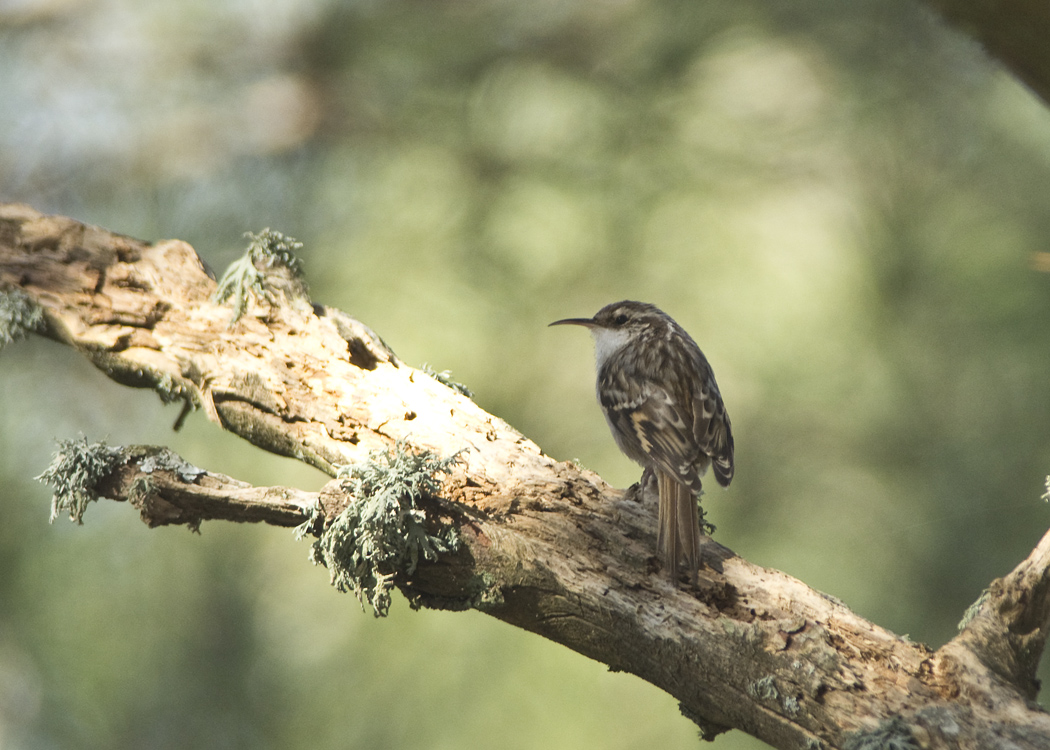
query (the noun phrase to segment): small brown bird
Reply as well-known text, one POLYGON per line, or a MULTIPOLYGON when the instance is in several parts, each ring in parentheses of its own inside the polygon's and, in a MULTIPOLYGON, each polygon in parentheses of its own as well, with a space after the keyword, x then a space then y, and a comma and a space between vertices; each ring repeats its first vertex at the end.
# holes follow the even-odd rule
POLYGON ((730 422, 711 368, 700 348, 682 327, 654 305, 633 301, 621 301, 604 306, 593 318, 562 319, 549 325, 574 324, 589 328, 595 340, 598 399, 617 444, 625 455, 656 474, 659 498, 658 523, 658 549, 676 582, 680 563, 684 565, 694 582, 700 563, 700 533, 698 503, 704 473, 712 466, 717 483, 728 488, 734 473, 734 445, 730 422))

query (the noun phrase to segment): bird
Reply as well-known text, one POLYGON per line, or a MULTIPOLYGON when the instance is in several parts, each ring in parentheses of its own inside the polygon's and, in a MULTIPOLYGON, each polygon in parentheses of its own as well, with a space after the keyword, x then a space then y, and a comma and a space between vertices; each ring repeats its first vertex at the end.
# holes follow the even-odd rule
POLYGON ((594 335, 597 398, 618 447, 625 455, 656 475, 658 492, 658 552, 675 583, 679 578, 679 564, 683 564, 695 585, 700 564, 700 532, 698 504, 704 475, 710 467, 718 484, 727 488, 734 477, 734 444, 731 423, 709 362, 695 341, 674 319, 653 304, 627 300, 607 304, 591 318, 566 318, 548 325, 582 325, 594 335))

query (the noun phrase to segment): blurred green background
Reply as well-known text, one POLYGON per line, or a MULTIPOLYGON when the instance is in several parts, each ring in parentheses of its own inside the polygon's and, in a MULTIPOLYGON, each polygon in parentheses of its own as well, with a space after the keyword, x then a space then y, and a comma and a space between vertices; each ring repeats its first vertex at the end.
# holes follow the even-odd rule
MULTIPOLYGON (((656 302, 694 334, 717 371, 737 436, 737 478, 704 501, 720 541, 753 561, 785 570, 898 633, 939 647, 984 586, 1019 563, 1050 524, 1042 483, 1050 467, 1050 275, 1032 270, 1032 254, 1050 250, 1050 113, 1012 78, 912 2, 696 0, 291 0, 253 1, 10 0, 0 3, 0 200, 16 200, 145 239, 184 238, 217 270, 244 251, 243 231, 272 227, 300 239, 313 296, 369 323, 408 363, 447 369, 477 392, 476 400, 562 459, 576 459, 623 487, 640 472, 615 449, 594 399, 591 344, 584 332, 544 327, 624 297, 656 302)), ((411 612, 401 599, 381 622, 332 589, 289 531, 205 523, 200 537, 179 529, 146 530, 129 507, 108 503, 90 508, 84 527, 47 522, 50 493, 32 478, 47 466, 56 437, 170 445, 193 463, 256 483, 320 487, 323 476, 291 461, 264 455, 194 416, 180 434, 170 431, 177 413, 149 393, 119 388, 63 347, 35 339, 0 353, 0 748, 692 748, 698 735, 671 698, 639 680, 475 613, 411 612)), ((734 731, 714 743, 721 749, 765 747, 734 731)))

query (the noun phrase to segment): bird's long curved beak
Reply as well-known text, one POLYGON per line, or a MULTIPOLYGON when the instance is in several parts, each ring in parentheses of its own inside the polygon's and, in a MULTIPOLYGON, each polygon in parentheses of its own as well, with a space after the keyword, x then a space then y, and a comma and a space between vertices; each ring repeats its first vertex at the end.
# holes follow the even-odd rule
POLYGON ((563 319, 550 323, 548 327, 559 325, 579 325, 590 328, 594 328, 596 324, 593 319, 587 318, 569 318, 567 319, 563 319))

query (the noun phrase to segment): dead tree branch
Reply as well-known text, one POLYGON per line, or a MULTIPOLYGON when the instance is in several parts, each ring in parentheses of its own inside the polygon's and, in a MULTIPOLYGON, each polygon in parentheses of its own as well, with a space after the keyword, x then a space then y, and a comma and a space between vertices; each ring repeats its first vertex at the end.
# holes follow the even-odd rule
MULTIPOLYGON (((201 408, 210 420, 267 450, 301 459, 335 476, 340 465, 365 465, 380 452, 457 457, 442 464, 441 475, 411 492, 415 503, 405 511, 434 543, 421 558, 388 574, 415 605, 479 610, 572 648, 617 670, 632 672, 673 695, 708 737, 735 726, 779 748, 1050 748, 1050 717, 1031 701, 1037 688, 1034 677, 1050 621, 1050 534, 1013 573, 994 582, 959 637, 936 652, 854 615, 845 605, 778 571, 751 564, 709 539, 702 550, 704 567, 696 590, 677 589, 656 570, 654 508, 646 490, 616 491, 591 472, 546 456, 535 444, 455 390, 400 362, 372 331, 336 310, 309 304, 296 284, 275 284, 231 326, 231 308, 211 302, 216 285, 190 246, 177 240, 148 244, 18 205, 0 206, 0 310, 8 309, 0 341, 36 331, 77 349, 114 380, 201 408)), ((189 465, 160 448, 111 451, 86 483, 95 495, 134 502, 147 524, 187 523, 213 518, 307 526, 327 535, 376 491, 367 479, 335 479, 317 495, 288 488, 257 488, 189 465)))

